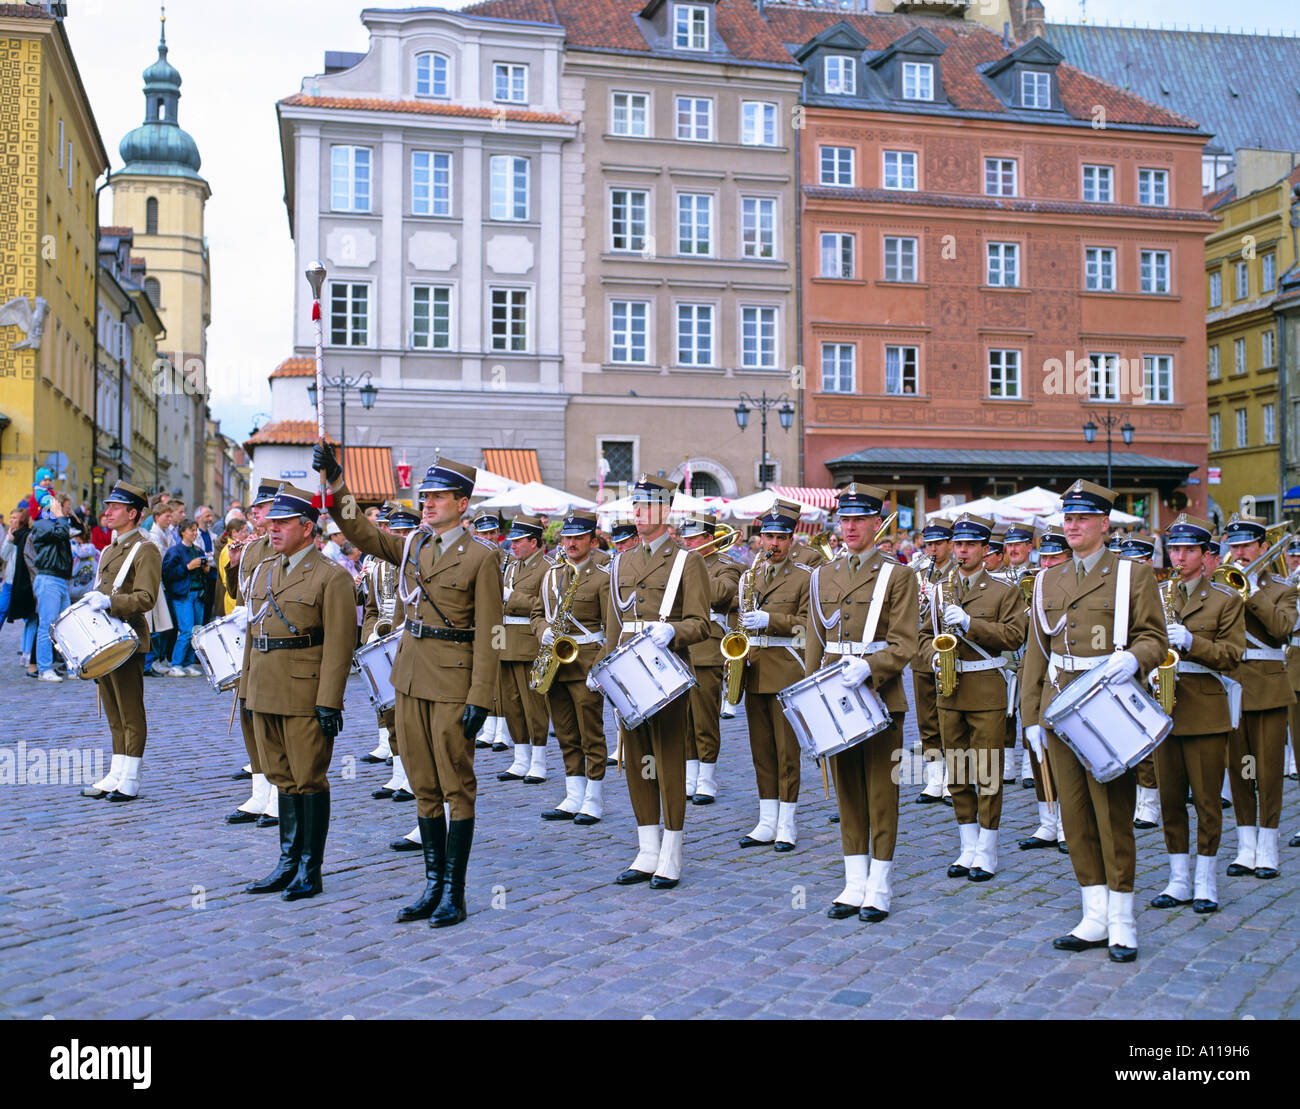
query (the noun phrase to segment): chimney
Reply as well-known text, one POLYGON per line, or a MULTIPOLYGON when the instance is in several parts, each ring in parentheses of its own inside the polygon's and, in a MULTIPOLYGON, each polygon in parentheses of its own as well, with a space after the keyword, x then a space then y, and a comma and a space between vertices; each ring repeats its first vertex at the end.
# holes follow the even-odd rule
POLYGON ((1044 36, 1045 12, 1042 0, 1027 0, 1025 8, 1025 31, 1026 39, 1034 37, 1040 37, 1044 36))

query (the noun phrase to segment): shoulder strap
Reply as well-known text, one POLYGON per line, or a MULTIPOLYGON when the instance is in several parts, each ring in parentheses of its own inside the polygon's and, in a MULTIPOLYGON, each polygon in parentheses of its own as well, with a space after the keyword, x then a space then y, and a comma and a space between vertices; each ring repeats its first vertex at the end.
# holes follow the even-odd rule
POLYGON ((895 563, 884 559, 875 584, 863 632, 862 644, 867 644, 875 640, 875 635, 881 611, 887 594, 888 582, 895 563))
POLYGON ((1122 650, 1127 646, 1130 605, 1130 587, 1133 564, 1129 559, 1120 559, 1117 569, 1117 579, 1113 641, 1116 652, 1122 650))

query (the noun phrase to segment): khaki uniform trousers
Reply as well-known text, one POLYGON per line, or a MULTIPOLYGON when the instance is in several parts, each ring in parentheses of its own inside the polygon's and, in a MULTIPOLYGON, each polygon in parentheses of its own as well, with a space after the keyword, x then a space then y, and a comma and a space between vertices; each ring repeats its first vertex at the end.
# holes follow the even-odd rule
POLYGON ((1146 756, 1135 768, 1137 785, 1143 788, 1150 789, 1158 788, 1155 755, 1146 756))
POLYGON ((937 689, 933 673, 918 674, 913 671, 913 681, 914 701, 921 749, 925 761, 936 761, 941 758, 943 750, 937 704, 937 689))
POLYGON ((751 751, 759 799, 776 799, 782 802, 794 803, 798 801, 800 782, 800 747, 775 694, 746 693, 744 698, 751 751))
POLYGON ((138 650, 127 661, 105 676, 96 680, 111 734, 113 754, 140 759, 144 754, 147 736, 147 723, 144 705, 144 650, 138 650))
POLYGON ((262 773, 263 760, 259 750, 254 727, 252 712, 247 709, 245 699, 238 698, 238 711, 242 735, 252 773, 262 773))
POLYGON ((698 684, 689 691, 689 726, 686 753, 687 759, 697 759, 703 763, 716 764, 720 751, 720 717, 723 688, 723 668, 719 666, 694 666, 694 673, 698 684))
POLYGON ((1229 780, 1237 826, 1277 828, 1280 822, 1287 720, 1287 706, 1261 710, 1242 710, 1240 726, 1228 736, 1228 760, 1229 780))
POLYGON ((659 824, 661 819, 665 830, 679 831, 683 829, 686 804, 685 783, 685 741, 689 720, 688 697, 678 697, 635 729, 619 728, 629 794, 637 825, 641 827, 659 824))
POLYGON ((546 701, 562 755, 566 777, 584 777, 594 781, 603 780, 606 772, 607 748, 603 727, 604 697, 587 688, 585 678, 572 681, 555 681, 546 695, 546 701))
POLYGON ((1136 775, 1130 771, 1106 783, 1097 782, 1066 744, 1050 730, 1045 730, 1049 766, 1058 799, 1062 825, 1070 850, 1070 859, 1078 884, 1082 887, 1105 885, 1114 892, 1133 892, 1135 871, 1135 842, 1133 820, 1136 801, 1136 775))
POLYGON ((546 699, 529 687, 528 681, 532 662, 502 662, 500 672, 500 705, 513 743, 546 747, 550 723, 547 711, 546 699))
POLYGON ((1185 800, 1189 787, 1197 815, 1197 855, 1215 856, 1219 848, 1223 820, 1220 794, 1225 753, 1228 741, 1227 733, 1209 735, 1168 736, 1156 749, 1154 757, 1160 795, 1164 838, 1168 854, 1190 854, 1189 820, 1185 800))
POLYGON ((474 771, 474 741, 465 739, 461 724, 465 703, 437 702, 397 692, 394 712, 404 769, 417 800, 417 813, 420 818, 437 819, 448 808, 447 820, 473 819, 478 783, 474 771))
POLYGON ((1003 802, 1002 781, 1007 730, 1005 707, 983 710, 959 710, 940 707, 938 711, 948 773, 948 787, 952 797, 954 813, 959 824, 978 822, 981 827, 992 830, 999 828, 1003 802))
POLYGON ((252 712, 255 735, 263 757, 263 771, 271 784, 281 792, 292 794, 308 794, 329 790, 327 775, 333 751, 333 740, 326 738, 315 716, 286 716, 252 712))
POLYGON ((891 713, 892 726, 830 759, 840 819, 842 853, 846 856, 869 854, 878 861, 892 861, 898 830, 899 771, 902 755, 902 736, 905 713, 891 713))

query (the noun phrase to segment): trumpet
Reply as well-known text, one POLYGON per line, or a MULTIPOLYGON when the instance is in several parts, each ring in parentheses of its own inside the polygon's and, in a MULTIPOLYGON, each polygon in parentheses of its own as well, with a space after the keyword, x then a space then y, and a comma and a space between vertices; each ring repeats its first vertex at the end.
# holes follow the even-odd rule
MULTIPOLYGON (((742 696, 746 673, 746 657, 750 650, 748 637, 742 628, 727 633, 720 642, 720 650, 724 659, 725 700, 734 707, 739 704, 742 696)), ((765 550, 758 555, 753 564, 740 579, 739 613, 742 614, 757 607, 757 574, 760 564, 768 560, 770 552, 765 550)))

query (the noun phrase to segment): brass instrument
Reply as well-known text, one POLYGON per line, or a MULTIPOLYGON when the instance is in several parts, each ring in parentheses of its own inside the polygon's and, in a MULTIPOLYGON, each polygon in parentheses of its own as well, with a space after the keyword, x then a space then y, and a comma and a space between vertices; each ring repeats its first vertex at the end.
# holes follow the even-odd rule
MULTIPOLYGON (((573 662, 578 656, 579 648, 575 639, 566 633, 571 616, 571 608, 581 578, 575 570, 573 580, 559 601, 550 626, 555 635, 552 644, 542 644, 530 670, 529 687, 539 694, 544 695, 550 690, 560 666, 573 662)), ((561 559, 557 568, 562 571, 565 562, 561 559)))
POLYGON ((1238 592, 1244 602, 1251 594, 1248 578, 1265 568, 1276 559, 1281 559, 1282 564, 1279 576, 1285 577, 1288 573, 1282 551, 1291 538, 1290 524, 1283 523, 1267 528, 1264 541, 1270 540, 1271 535, 1281 531, 1281 536, 1262 554, 1245 566, 1235 566, 1230 563, 1226 563, 1217 568, 1211 575, 1211 581, 1226 586, 1238 592))
POLYGON ((833 529, 828 528, 817 533, 808 540, 808 545, 814 550, 828 563, 835 560, 835 553, 830 544, 830 540, 833 534, 833 529))
POLYGON ((726 524, 721 524, 713 537, 706 543, 695 549, 695 552, 703 557, 715 553, 721 553, 730 549, 741 537, 738 529, 726 524))
POLYGON ((1025 566, 1016 576, 1014 583, 1019 590, 1024 603, 1028 606, 1032 603, 1033 592, 1036 575, 1041 571, 1041 567, 1025 566))
MULTIPOLYGON (((750 650, 748 637, 743 627, 725 634, 719 647, 724 658, 724 685, 726 702, 734 707, 740 703, 746 674, 746 658, 750 650)), ((756 557, 753 564, 740 579, 738 616, 756 609, 758 596, 757 573, 761 563, 768 561, 770 552, 765 550, 756 557)))
POLYGON ((898 516, 898 512, 896 511, 886 518, 873 538, 871 545, 874 546, 880 539, 883 534, 892 527, 898 516))
POLYGON ((956 585, 956 571, 954 567, 945 577, 935 584, 934 596, 931 608, 932 627, 935 633, 933 643, 937 658, 937 669, 936 676, 939 696, 951 697, 956 690, 959 678, 956 667, 956 652, 958 641, 956 635, 939 630, 941 613, 943 606, 943 589, 946 583, 950 590, 956 585))
MULTIPOLYGON (((1181 659, 1179 653, 1171 647, 1155 672, 1154 683, 1157 702, 1166 714, 1171 715, 1175 704, 1176 668, 1181 659)), ((1175 611, 1173 601, 1174 581, 1170 580, 1162 583, 1159 587, 1159 591, 1163 613, 1167 624, 1180 622, 1180 614, 1175 611)))
POLYGON ((382 638, 393 631, 396 606, 397 584, 397 568, 394 564, 381 560, 378 565, 376 606, 379 614, 374 627, 374 633, 377 638, 382 638))

